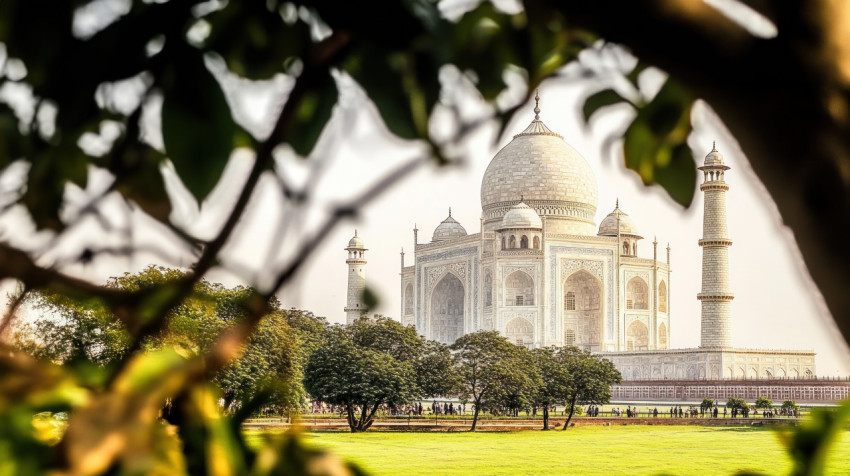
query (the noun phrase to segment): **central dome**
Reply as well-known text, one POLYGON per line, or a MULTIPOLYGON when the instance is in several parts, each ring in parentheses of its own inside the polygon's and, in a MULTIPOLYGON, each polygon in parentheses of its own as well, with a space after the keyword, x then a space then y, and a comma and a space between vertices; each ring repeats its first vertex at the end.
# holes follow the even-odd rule
POLYGON ((484 220, 484 231, 492 231, 498 228, 505 213, 521 199, 545 219, 548 232, 590 235, 596 235, 594 219, 597 207, 598 195, 597 183, 593 171, 581 155, 563 140, 561 136, 553 132, 536 116, 529 126, 495 155, 484 174, 481 189, 481 198, 484 220))

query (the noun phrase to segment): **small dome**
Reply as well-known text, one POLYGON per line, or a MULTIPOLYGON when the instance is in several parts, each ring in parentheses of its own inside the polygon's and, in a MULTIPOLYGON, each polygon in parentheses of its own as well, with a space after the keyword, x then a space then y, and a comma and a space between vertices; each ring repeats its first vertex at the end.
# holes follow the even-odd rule
POLYGON ((603 219, 600 225, 598 235, 601 236, 616 236, 618 233, 617 228, 617 224, 619 220, 619 233, 622 235, 629 235, 642 238, 638 233, 631 217, 618 208, 618 203, 614 210, 603 219))
POLYGON ((365 245, 361 238, 359 238, 359 237, 356 230, 355 231, 355 235, 350 239, 348 244, 348 248, 354 248, 365 249, 365 245))
POLYGON ((722 155, 717 151, 714 142, 713 145, 712 150, 706 155, 704 163, 706 165, 724 165, 724 159, 722 155))
POLYGON ((542 229, 542 220, 535 210, 530 207, 523 202, 512 207, 503 217, 500 229, 514 229, 521 228, 542 229))
POLYGON ((438 226, 435 230, 432 237, 432 242, 437 242, 449 240, 456 238, 467 236, 467 233, 464 227, 451 216, 451 211, 449 211, 449 216, 443 221, 438 226))

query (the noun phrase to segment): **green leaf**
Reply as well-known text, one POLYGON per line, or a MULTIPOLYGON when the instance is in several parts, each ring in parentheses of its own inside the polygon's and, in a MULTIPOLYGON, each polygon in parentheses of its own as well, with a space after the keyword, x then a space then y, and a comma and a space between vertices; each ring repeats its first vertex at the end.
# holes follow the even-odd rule
POLYGON ((309 91, 305 94, 297 111, 289 135, 288 143, 292 146, 296 153, 303 157, 309 156, 331 116, 334 107, 338 98, 338 92, 334 78, 326 71, 317 81, 313 82, 309 91))
POLYGON ((675 201, 686 207, 691 204, 695 190, 696 178, 696 165, 686 141, 692 129, 690 118, 693 98, 689 91, 672 79, 668 79, 656 96, 646 105, 638 109, 638 113, 626 131, 624 139, 624 156, 626 166, 638 173, 645 184, 659 183, 675 201))
POLYGON ((522 64, 518 50, 521 44, 528 44, 519 41, 520 37, 515 30, 513 23, 524 16, 520 15, 512 16, 499 11, 490 2, 485 2, 462 16, 452 29, 454 48, 452 62, 462 71, 473 71, 476 87, 485 99, 494 100, 506 87, 503 75, 508 66, 522 64))
POLYGON ((604 89, 589 96, 585 101, 583 108, 583 116, 586 123, 590 121, 591 116, 599 110, 605 107, 624 102, 631 104, 631 102, 624 98, 613 89, 604 89))
POLYGON ((209 47, 222 55, 231 70, 236 74, 253 79, 266 79, 283 71, 285 61, 290 58, 303 58, 311 43, 309 25, 298 19, 292 24, 285 24, 276 9, 269 9, 269 2, 262 0, 244 0, 237 2, 229 2, 226 7, 211 14, 206 18, 211 23, 211 31, 208 41, 209 47))
POLYGON ((182 181, 199 202, 207 196, 218 182, 229 158, 237 129, 221 87, 205 66, 201 52, 179 43, 167 54, 172 62, 163 82, 164 98, 162 109, 162 130, 166 153, 173 163, 182 181))
POLYGON ((427 137, 429 116, 438 98, 439 85, 438 78, 438 66, 426 55, 417 55, 410 52, 396 51, 387 51, 376 43, 362 46, 346 65, 346 69, 365 90, 376 106, 386 125, 393 134, 406 139, 413 139, 427 137))
POLYGON ((362 304, 366 307, 367 311, 373 309, 378 306, 379 300, 377 294, 368 287, 363 289, 362 298, 362 304))
POLYGON ((655 169, 656 179, 657 183, 663 187, 675 201, 688 208, 693 200, 697 177, 694 159, 690 147, 686 144, 681 144, 673 149, 669 163, 665 165, 657 164, 655 169))

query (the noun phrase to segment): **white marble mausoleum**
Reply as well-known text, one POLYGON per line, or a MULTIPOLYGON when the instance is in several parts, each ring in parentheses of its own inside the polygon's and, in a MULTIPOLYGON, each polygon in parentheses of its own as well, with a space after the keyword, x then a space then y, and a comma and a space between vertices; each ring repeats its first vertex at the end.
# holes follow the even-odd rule
MULTIPOLYGON (((701 346, 696 349, 670 349, 670 246, 658 250, 658 242, 646 243, 634 221, 616 204, 598 226, 594 220, 598 204, 597 181, 591 168, 578 152, 542 122, 536 106, 534 120, 495 155, 482 178, 480 233, 471 233, 450 215, 436 227, 428 242, 421 244, 415 228, 413 265, 405 266, 404 252, 401 257, 401 323, 414 325, 426 338, 450 344, 464 334, 481 330, 497 330, 516 344, 531 347, 571 345, 607 356, 621 371, 625 379, 694 379, 812 377, 815 372, 813 351, 765 351, 730 348, 732 294, 729 288, 728 248, 732 243, 726 230, 725 174, 729 169, 720 153, 713 148, 700 168, 705 178, 699 189, 705 194, 704 233, 699 243, 703 251, 702 313, 701 346), (651 259, 637 256, 642 247, 651 247, 651 259)), ((358 317, 360 291, 365 284, 365 245, 356 235, 349 244, 349 296, 346 310, 349 322, 358 317)))

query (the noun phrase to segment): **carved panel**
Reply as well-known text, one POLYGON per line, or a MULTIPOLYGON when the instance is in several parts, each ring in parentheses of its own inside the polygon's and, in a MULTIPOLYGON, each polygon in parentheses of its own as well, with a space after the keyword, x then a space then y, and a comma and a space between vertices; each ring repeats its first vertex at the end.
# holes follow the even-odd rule
POLYGON ((578 270, 584 269, 601 281, 603 281, 603 274, 602 261, 593 260, 575 259, 561 258, 561 282, 578 270))
POLYGON ((468 265, 468 261, 466 261, 465 261, 429 267, 428 270, 427 286, 426 290, 429 294, 430 291, 437 282, 445 273, 450 272, 456 275, 462 282, 465 281, 468 265))

